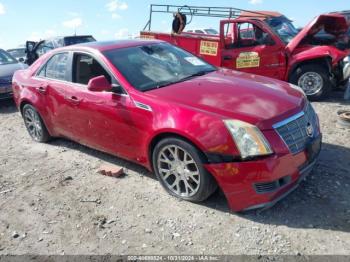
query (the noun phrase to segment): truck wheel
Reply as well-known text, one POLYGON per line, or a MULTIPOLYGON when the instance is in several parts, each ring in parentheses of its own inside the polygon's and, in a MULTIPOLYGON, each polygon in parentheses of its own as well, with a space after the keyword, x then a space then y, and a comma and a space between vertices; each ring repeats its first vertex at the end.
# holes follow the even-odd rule
POLYGON ((50 140, 50 138, 51 138, 43 121, 36 109, 31 105, 30 104, 26 104, 23 108, 22 113, 25 125, 29 133, 33 140, 37 142, 46 142, 50 140))
POLYGON ((307 65, 303 65, 296 69, 293 73, 291 77, 290 82, 297 85, 303 89, 309 100, 314 101, 318 101, 327 97, 330 92, 332 88, 332 84, 327 69, 322 66, 314 64, 307 65))
POLYGON ((154 170, 157 177, 161 184, 169 194, 181 199, 194 202, 200 202, 206 199, 216 190, 217 186, 216 182, 210 173, 204 168, 201 153, 193 146, 184 140, 176 138, 167 138, 160 141, 154 148, 152 156, 154 170))

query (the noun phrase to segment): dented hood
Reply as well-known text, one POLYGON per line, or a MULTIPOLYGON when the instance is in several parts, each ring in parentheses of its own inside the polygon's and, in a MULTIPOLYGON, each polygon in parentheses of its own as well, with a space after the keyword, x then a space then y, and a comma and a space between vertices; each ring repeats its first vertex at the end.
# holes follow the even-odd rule
POLYGON ((338 37, 346 33, 349 27, 347 23, 346 19, 343 15, 333 14, 324 14, 326 15, 321 15, 317 17, 299 32, 287 46, 286 48, 289 53, 291 53, 297 48, 304 38, 308 36, 312 36, 318 33, 322 28, 327 33, 338 37))

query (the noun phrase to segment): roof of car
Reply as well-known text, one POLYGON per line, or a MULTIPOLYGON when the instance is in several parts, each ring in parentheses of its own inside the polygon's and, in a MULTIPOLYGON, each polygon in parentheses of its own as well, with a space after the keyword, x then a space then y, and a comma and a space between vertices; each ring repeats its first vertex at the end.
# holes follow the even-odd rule
POLYGON ((164 41, 156 40, 151 40, 133 39, 129 39, 131 40, 126 40, 106 41, 100 41, 84 43, 76 45, 66 47, 63 49, 78 49, 83 47, 88 48, 95 49, 100 51, 104 51, 108 50, 121 48, 138 46, 151 44, 154 43, 159 43, 164 41))

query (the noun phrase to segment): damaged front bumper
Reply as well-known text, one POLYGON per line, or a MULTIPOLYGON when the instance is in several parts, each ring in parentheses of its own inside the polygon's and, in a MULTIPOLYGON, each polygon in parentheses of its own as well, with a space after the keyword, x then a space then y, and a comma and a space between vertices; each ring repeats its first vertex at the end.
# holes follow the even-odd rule
POLYGON ((317 161, 321 148, 322 135, 314 139, 312 145, 317 145, 312 151, 306 150, 296 154, 290 154, 274 155, 261 160, 242 162, 215 164, 210 164, 206 165, 206 169, 213 174, 226 197, 230 209, 237 212, 255 209, 265 209, 273 206, 279 201, 295 190, 304 179, 311 172, 317 161))

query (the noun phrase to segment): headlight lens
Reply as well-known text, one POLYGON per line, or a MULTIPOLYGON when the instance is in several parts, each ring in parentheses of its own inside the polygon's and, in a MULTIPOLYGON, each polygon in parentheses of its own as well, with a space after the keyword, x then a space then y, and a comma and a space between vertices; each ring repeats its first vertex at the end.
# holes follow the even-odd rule
POLYGON ((255 126, 245 122, 237 120, 224 120, 225 125, 231 134, 240 152, 242 159, 245 159, 251 157, 267 155, 272 154, 273 152, 269 144, 264 136, 259 129, 255 126))

